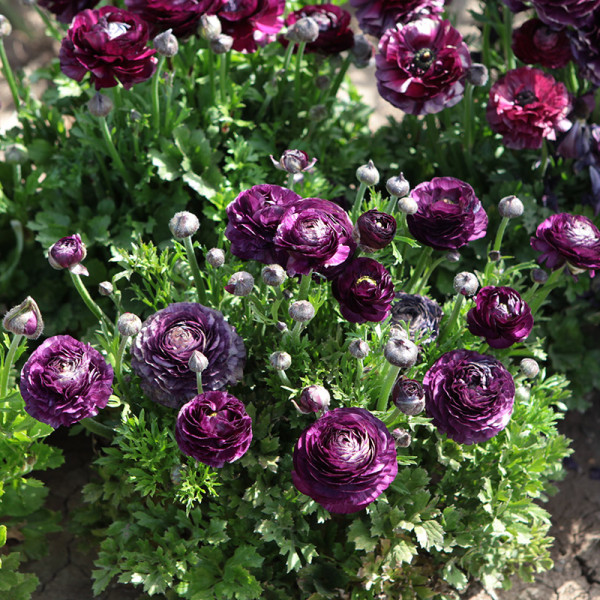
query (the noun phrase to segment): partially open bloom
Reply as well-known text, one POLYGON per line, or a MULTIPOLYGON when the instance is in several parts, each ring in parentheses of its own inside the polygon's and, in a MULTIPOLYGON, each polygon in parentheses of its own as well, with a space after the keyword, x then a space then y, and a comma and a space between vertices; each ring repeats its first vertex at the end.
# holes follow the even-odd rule
POLYGON ((425 396, 423 386, 419 381, 400 376, 394 384, 391 394, 392 400, 395 406, 403 413, 410 416, 414 416, 421 413, 425 407, 425 396))
POLYGON ((359 511, 377 498, 392 482, 396 476, 398 468, 395 442, 384 423, 363 408, 337 408, 325 414, 302 433, 294 449, 292 479, 295 486, 300 492, 309 496, 331 513, 351 513, 359 511))
POLYGON ((4 317, 2 322, 5 330, 17 335, 22 335, 29 339, 37 339, 43 331, 44 325, 41 313, 37 304, 33 298, 27 297, 23 302, 9 310, 4 317))
POLYGON ((89 275, 87 270, 81 263, 85 258, 87 254, 87 249, 79 234, 75 234, 60 239, 51 246, 48 251, 48 260, 51 266, 56 269, 68 269, 75 274, 84 275, 89 275))
POLYGON ((252 440, 252 421, 241 401, 224 391, 210 391, 198 395, 181 407, 176 420, 175 437, 180 450, 185 454, 211 467, 221 468, 227 463, 233 463, 246 453, 252 440))
POLYGON ((196 303, 181 302, 172 304, 147 318, 131 349, 131 368, 141 379, 141 386, 151 399, 167 406, 177 408, 197 394, 196 376, 189 368, 189 358, 195 350, 205 355, 209 364, 202 374, 203 390, 220 390, 241 380, 246 357, 245 345, 234 328, 226 322, 221 312, 196 303))
POLYGON ((489 355, 483 355, 473 351, 460 349, 450 351, 438 359, 426 373, 423 381, 426 397, 426 411, 439 431, 461 444, 472 444, 489 440, 506 427, 512 414, 515 392, 515 385, 511 375, 501 362, 489 355))
POLYGON ((45 8, 55 15, 56 15, 57 20, 63 23, 70 23, 75 15, 85 9, 90 9, 99 3, 100 0, 37 0, 37 4, 45 8))
POLYGON ((526 64, 537 64, 549 68, 562 68, 573 58, 566 30, 562 29, 551 28, 538 19, 532 18, 513 31, 512 38, 512 48, 516 56, 526 64))
POLYGON ((284 151, 278 161, 271 155, 270 157, 273 164, 277 169, 282 170, 290 174, 295 174, 310 170, 317 162, 316 158, 309 159, 309 157, 307 153, 301 150, 295 149, 289 149, 284 151))
POLYGON ((439 330, 439 326, 443 313, 441 308, 437 302, 425 296, 409 294, 404 292, 397 292, 391 308, 391 322, 399 324, 408 324, 410 337, 414 341, 421 343, 429 343, 435 340, 438 336, 439 330))
POLYGON ((297 410, 302 414, 316 413, 320 411, 327 412, 330 402, 330 394, 327 389, 320 385, 311 385, 304 388, 301 393, 298 402, 292 401, 297 410))
POLYGON ((387 213, 372 209, 362 214, 358 219, 354 231, 354 235, 361 249, 368 252, 372 252, 383 248, 390 244, 395 236, 397 225, 395 218, 387 213))
POLYGON ((20 389, 25 405, 26 412, 36 419, 53 427, 70 426, 85 418, 95 416, 99 410, 105 407, 112 392, 113 372, 100 353, 88 344, 83 343, 67 335, 59 335, 47 339, 32 353, 22 369, 20 381, 20 389))

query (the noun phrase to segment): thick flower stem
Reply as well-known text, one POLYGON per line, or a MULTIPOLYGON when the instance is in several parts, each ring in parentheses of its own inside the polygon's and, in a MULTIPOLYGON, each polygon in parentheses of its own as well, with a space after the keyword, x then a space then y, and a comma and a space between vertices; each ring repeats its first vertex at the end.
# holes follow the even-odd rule
POLYGON ((352 58, 350 53, 348 53, 343 62, 331 86, 327 90, 323 100, 325 101, 331 97, 335 98, 344 80, 344 78, 348 70, 351 63, 352 58))
POLYGON ((81 278, 78 274, 69 271, 72 280, 80 296, 86 305, 98 321, 105 323, 110 331, 115 330, 109 319, 99 306, 94 301, 91 297, 81 278))
POLYGON ((398 196, 392 195, 391 194, 388 202, 384 210, 384 212, 388 214, 392 214, 396 207, 398 199, 398 196))
POLYGON ((0 399, 4 398, 7 393, 9 374, 14 360, 15 354, 23 336, 17 334, 13 336, 7 353, 5 359, 2 371, 0 374, 0 399))
POLYGON ((123 336, 120 341, 119 346, 115 360, 115 375, 119 384, 122 384, 122 364, 124 352, 128 341, 128 336, 123 336))
POLYGON ((293 191, 294 181, 294 174, 289 172, 287 180, 287 188, 293 191))
POLYGON ((123 178, 128 189, 132 190, 134 187, 128 172, 114 144, 106 119, 103 116, 98 118, 100 125, 101 131, 109 154, 123 178))
POLYGON ((500 250, 504 234, 507 226, 510 219, 507 217, 503 217, 499 226, 498 229, 492 250, 495 252, 499 252, 500 250))
POLYGON ((453 328, 458 319, 464 299, 464 296, 461 294, 457 294, 454 306, 451 314, 446 324, 440 333, 438 340, 439 346, 444 341, 450 332, 453 328))
POLYGON ((198 394, 203 394, 202 375, 202 373, 201 372, 197 372, 196 375, 196 380, 197 384, 198 394))
POLYGON ((160 109, 159 86, 161 75, 165 60, 165 56, 160 55, 156 71, 152 83, 152 100, 153 122, 153 128, 157 136, 159 136, 161 132, 160 121, 160 109))
POLYGON ((420 294, 422 289, 427 283, 431 275, 437 267, 445 260, 445 256, 442 256, 432 263, 425 269, 425 273, 421 279, 418 283, 414 292, 416 294, 420 294))
POLYGON ((4 43, 1 37, 0 40, 0 58, 2 65, 2 71, 9 86, 17 114, 19 113, 20 107, 20 100, 14 75, 6 54, 4 43))
POLYGON ((81 420, 80 423, 83 427, 92 433, 110 440, 114 438, 115 433, 113 429, 94 420, 94 419, 90 417, 81 420))
POLYGON ((280 379, 283 384, 289 387, 292 387, 291 382, 288 377, 285 371, 281 370, 277 370, 277 373, 280 379))
POLYGON ((412 290, 415 285, 420 278, 425 268, 425 265, 431 254, 433 249, 430 247, 422 249, 416 266, 415 267, 412 275, 409 281, 406 285, 405 288, 408 293, 413 293, 412 290))
POLYGON ((389 364, 387 370, 383 376, 383 380, 380 395, 377 403, 376 410, 382 412, 387 409, 390 394, 400 371, 400 367, 389 364))
POLYGON ((357 223, 356 222, 359 216, 362 204, 365 194, 367 187, 367 183, 361 182, 359 187, 357 191, 356 197, 352 211, 351 219, 353 223, 357 223))
POLYGON ((534 316, 551 291, 561 283, 561 278, 565 269, 566 265, 552 272, 545 284, 537 291, 529 304, 533 316, 534 316))
POLYGON ((205 287, 201 275, 191 239, 191 236, 186 236, 183 240, 187 256, 192 273, 195 283, 197 291, 198 300, 200 304, 205 304, 205 287))

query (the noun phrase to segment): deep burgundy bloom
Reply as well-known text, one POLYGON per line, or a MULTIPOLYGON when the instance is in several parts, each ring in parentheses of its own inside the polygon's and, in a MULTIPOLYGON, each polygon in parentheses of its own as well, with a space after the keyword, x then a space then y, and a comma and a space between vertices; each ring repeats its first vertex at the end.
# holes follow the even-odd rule
POLYGON ((274 237, 284 212, 287 207, 302 201, 302 197, 290 190, 276 185, 262 184, 241 192, 238 196, 227 208, 228 224, 224 234, 231 243, 231 252, 236 256, 245 260, 256 260, 265 264, 280 264, 284 267, 288 256, 274 245, 274 237))
POLYGON ((90 9, 99 3, 100 0, 37 0, 37 4, 48 10, 56 16, 57 20, 63 23, 70 23, 75 15, 85 9, 90 9))
POLYGON ((241 401, 227 392, 219 391, 208 391, 196 396, 181 407, 176 420, 175 437, 181 452, 209 466, 220 468, 237 460, 246 453, 252 440, 252 421, 241 401))
POLYGON ((453 177, 437 177, 428 182, 424 182, 416 186, 411 193, 411 197, 418 203, 418 210, 415 214, 407 215, 407 224, 411 233, 419 242, 439 250, 457 249, 474 240, 484 237, 487 229, 488 217, 473 189, 469 184, 453 177))
POLYGON ((391 322, 404 326, 405 322, 409 327, 409 335, 412 340, 419 343, 429 343, 437 339, 439 331, 439 326, 443 313, 442 309, 438 303, 431 299, 425 296, 408 294, 403 292, 398 292, 395 296, 396 301, 392 304, 391 313, 391 322))
POLYGON ((223 33, 234 38, 233 49, 242 52, 255 52, 257 48, 275 40, 277 34, 281 29, 283 25, 282 15, 285 8, 285 0, 226 0, 217 13, 222 24, 223 33))
POLYGON ((544 67, 551 68, 563 68, 573 57, 566 29, 551 28, 538 19, 532 18, 513 31, 512 38, 512 48, 516 56, 525 63, 530 65, 539 64, 544 67))
POLYGON ((544 137, 551 140, 556 139, 556 131, 566 131, 571 125, 567 117, 570 107, 570 99, 565 86, 541 70, 528 67, 523 67, 509 71, 490 88, 487 110, 487 118, 493 131, 502 135, 504 145, 512 149, 541 148, 544 137))
POLYGON ((32 353, 22 369, 20 381, 20 389, 25 405, 26 412, 36 419, 53 427, 70 426, 85 418, 97 415, 99 410, 105 407, 112 392, 113 369, 96 349, 67 335, 59 335, 47 339, 32 353))
POLYGON ((459 102, 463 96, 466 73, 471 64, 470 53, 459 32, 446 20, 421 19, 387 30, 379 42, 379 52, 376 57, 376 73, 378 90, 381 96, 393 105, 407 113, 417 115, 436 113, 459 102))
POLYGON ((531 0, 531 3, 535 9, 540 19, 547 24, 553 26, 564 26, 572 25, 577 28, 584 27, 593 18, 593 14, 600 6, 600 0, 531 0))
MULTIPOLYGON (((319 37, 314 41, 306 45, 306 52, 317 52, 323 54, 338 54, 353 47, 354 43, 354 33, 350 28, 351 16, 349 12, 335 5, 329 4, 320 4, 318 5, 309 5, 291 13, 285 18, 285 24, 289 27, 302 18, 309 17, 315 20, 319 27, 319 37)), ((285 47, 290 42, 284 37, 280 37, 281 42, 285 47)))
POLYGON ((350 322, 357 323, 383 321, 390 313, 391 303, 394 298, 394 286, 391 276, 382 264, 370 258, 359 257, 345 264, 343 270, 332 282, 332 293, 340 305, 340 310, 344 318, 350 322))
POLYGON ((538 226, 535 236, 530 241, 532 247, 543 254, 537 259, 539 263, 545 263, 547 267, 553 270, 558 269, 566 263, 571 270, 589 270, 590 277, 595 276, 595 269, 600 268, 600 232, 591 220, 585 216, 566 213, 552 214, 538 226))
POLYGON ((515 389, 513 378, 506 368, 494 357, 462 349, 448 352, 438 359, 426 373, 423 381, 426 397, 426 411, 439 431, 461 444, 471 444, 487 441, 499 433, 509 422, 513 408, 515 389))
POLYGON ((292 479, 295 486, 300 492, 310 497, 331 513, 352 513, 360 510, 376 499, 392 482, 396 476, 398 468, 395 442, 384 423, 363 408, 338 408, 326 413, 302 433, 294 449, 292 479))
POLYGON ((398 23, 405 24, 423 17, 442 15, 444 8, 444 0, 350 0, 350 5, 357 8, 356 16, 363 31, 376 37, 381 37, 385 30, 392 28, 398 23))
POLYGON ((76 274, 83 275, 90 275, 84 266, 80 264, 85 258, 87 254, 87 249, 79 234, 75 234, 60 239, 51 246, 48 251, 48 260, 51 266, 56 269, 68 269, 76 274))
POLYGON ((387 213, 373 209, 364 213, 358 218, 354 232, 354 236, 361 249, 368 252, 372 252, 383 248, 390 244, 394 238, 396 232, 397 226, 395 218, 387 213))
POLYGON ((467 327, 473 335, 484 337, 490 347, 499 349, 508 347, 527 338, 532 329, 534 321, 530 308, 517 291, 509 287, 501 287, 487 286, 480 289, 475 298, 476 304, 467 314, 467 327))
POLYGON ((202 373, 202 384, 205 391, 220 390, 241 380, 246 357, 245 345, 234 328, 226 322, 221 312, 196 303, 181 302, 172 304, 148 317, 145 321, 131 348, 131 368, 141 379, 142 389, 152 400, 176 409, 197 394, 196 374, 189 368, 188 362, 194 351, 202 352, 208 361, 208 366, 202 373))
POLYGON ((329 268, 339 266, 351 256, 356 248, 356 244, 352 238, 352 223, 347 213, 336 204, 330 201, 317 198, 310 198, 293 203, 283 214, 274 239, 275 245, 279 250, 287 253, 289 257, 285 266, 289 275, 309 274, 311 269, 327 275, 329 268))
POLYGON ((75 17, 62 43, 59 55, 61 71, 79 83, 89 71, 96 90, 117 86, 119 81, 127 89, 150 78, 154 73, 157 61, 154 55, 156 51, 146 46, 149 38, 148 25, 138 16, 130 12, 111 6, 106 6, 96 10, 84 10, 75 17))

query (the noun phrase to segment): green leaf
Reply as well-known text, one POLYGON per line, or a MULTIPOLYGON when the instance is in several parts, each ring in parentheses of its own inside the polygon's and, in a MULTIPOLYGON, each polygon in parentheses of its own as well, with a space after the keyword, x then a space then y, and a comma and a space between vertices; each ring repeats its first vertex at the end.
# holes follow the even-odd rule
POLYGON ((195 192, 204 197, 208 199, 212 199, 216 194, 216 190, 204 181, 202 177, 190 171, 183 174, 183 181, 191 187, 195 192))
POLYGON ((367 552, 373 551, 377 547, 378 540, 372 537, 371 537, 368 526, 361 520, 359 519, 354 521, 348 529, 348 539, 353 542, 358 550, 363 550, 367 552))

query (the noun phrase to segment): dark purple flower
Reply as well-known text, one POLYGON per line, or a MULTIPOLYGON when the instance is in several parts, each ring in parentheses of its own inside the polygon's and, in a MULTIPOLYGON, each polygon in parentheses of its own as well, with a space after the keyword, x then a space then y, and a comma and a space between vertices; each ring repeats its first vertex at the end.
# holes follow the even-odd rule
POLYGON ((489 355, 483 355, 473 351, 460 349, 447 352, 435 362, 426 373, 423 381, 426 397, 426 411, 439 431, 460 444, 471 444, 487 441, 499 433, 509 422, 513 408, 515 389, 513 378, 500 361, 489 355))
POLYGON ((80 264, 85 258, 87 254, 87 250, 79 234, 75 234, 62 238, 56 242, 49 248, 48 255, 48 260, 51 266, 56 269, 68 269, 75 274, 84 275, 90 275, 84 266, 80 264))
POLYGON ((297 410, 302 414, 307 414, 316 413, 320 411, 326 412, 328 410, 331 398, 327 389, 320 385, 310 385, 303 389, 299 398, 298 402, 292 401, 297 410))
POLYGON ((531 3, 542 21, 551 26, 563 26, 572 25, 577 28, 584 27, 592 18, 594 11, 600 7, 600 0, 531 0, 531 3))
POLYGON ((511 11, 511 12, 516 13, 521 12, 528 9, 528 5, 520 0, 501 0, 511 11))
POLYGON ((131 349, 131 368, 141 379, 142 388, 152 400, 173 408, 178 408, 197 394, 196 374, 189 368, 189 359, 195 351, 201 352, 208 361, 208 366, 202 373, 202 385, 205 390, 220 390, 241 380, 246 357, 245 345, 234 328, 226 322, 221 312, 196 303, 181 302, 172 304, 147 318, 131 349))
POLYGON ((294 449, 292 479, 295 486, 301 493, 309 496, 329 512, 336 513, 352 513, 360 510, 376 499, 392 482, 396 476, 398 468, 395 442, 384 423, 363 408, 337 408, 325 414, 302 433, 294 449))
POLYGON ((350 5, 357 9, 356 16, 363 31, 376 37, 381 37, 385 30, 393 28, 398 23, 405 24, 423 17, 441 15, 444 9, 444 0, 350 0, 350 5))
POLYGON ((512 36, 512 48, 516 56, 525 63, 530 65, 537 64, 549 68, 563 68, 573 58, 566 29, 551 28, 538 19, 532 18, 523 23, 520 27, 514 30, 512 36))
POLYGON ((228 224, 224 234, 231 243, 231 252, 236 256, 245 260, 256 260, 265 264, 278 264, 285 265, 287 254, 276 248, 273 241, 276 232, 286 208, 299 202, 303 202, 302 197, 290 190, 280 186, 264 184, 255 186, 240 193, 237 197, 227 208, 228 224))
POLYGON ((571 47, 574 58, 579 68, 579 74, 584 78, 590 81, 596 87, 600 86, 600 11, 597 11, 592 17, 589 23, 584 27, 579 27, 569 32, 571 41, 571 47))
POLYGON ((20 381, 20 389, 25 405, 26 412, 36 419, 53 427, 70 426, 85 418, 97 415, 99 410, 105 407, 112 392, 113 369, 96 349, 67 335, 59 335, 47 339, 32 353, 22 369, 20 381))
POLYGON ((374 209, 363 213, 358 219, 354 231, 354 236, 361 249, 368 252, 372 252, 383 248, 390 244, 394 238, 397 228, 397 224, 394 217, 384 212, 374 209))
POLYGON ((270 156, 272 163, 277 169, 282 170, 290 174, 297 174, 306 171, 310 171, 317 161, 316 158, 309 159, 309 157, 307 153, 301 150, 295 149, 285 150, 278 161, 271 154, 270 156))
POLYGON ((59 55, 61 72, 79 83, 89 71, 96 90, 117 86, 119 81, 127 89, 150 78, 154 73, 157 61, 154 55, 156 51, 146 46, 149 38, 148 25, 139 17, 131 12, 110 6, 105 6, 97 10, 84 10, 75 17, 62 43, 59 55))
POLYGON ((393 105, 407 113, 417 115, 436 113, 459 102, 463 96, 467 71, 471 65, 470 53, 459 32, 446 20, 421 19, 387 30, 379 42, 379 52, 376 57, 376 73, 378 90, 381 96, 393 105))
POLYGON ((553 270, 558 269, 566 263, 571 270, 589 270, 590 277, 595 276, 595 269, 600 268, 600 231, 589 218, 581 215, 572 215, 568 213, 560 213, 551 215, 538 226, 535 236, 530 241, 532 247, 543 254, 537 259, 540 264, 545 262, 546 266, 553 270))
POLYGON ((99 3, 100 0, 37 0, 37 4, 48 10, 56 16, 57 20, 63 23, 70 23, 75 15, 85 9, 90 9, 99 3))
POLYGON ((491 348, 506 348, 527 338, 532 329, 534 322, 531 311, 528 305, 515 290, 509 287, 501 287, 487 286, 480 289, 475 299, 477 305, 467 313, 467 327, 473 335, 484 337, 491 348))
POLYGON ((240 400, 226 392, 218 391, 209 391, 196 396, 181 407, 176 420, 175 437, 181 452, 209 466, 220 468, 237 460, 246 453, 252 440, 252 419, 247 413, 244 405, 240 400))
POLYGON ((522 67, 510 71, 495 83, 490 90, 486 114, 492 130, 502 135, 504 145, 512 149, 541 148, 544 137, 551 140, 556 139, 556 131, 566 131, 571 125, 567 117, 570 107, 570 98, 565 86, 543 71, 529 67, 522 67))
POLYGON ((332 293, 340 305, 340 310, 344 318, 350 322, 357 323, 383 321, 389 314, 392 301, 394 297, 394 286, 391 276, 382 264, 370 258, 362 257, 351 260, 345 264, 343 270, 332 282, 332 293))
POLYGON ((442 309, 437 302, 425 296, 408 294, 403 292, 398 292, 395 296, 396 301, 392 304, 391 311, 391 322, 403 325, 408 323, 411 340, 421 343, 429 343, 433 341, 437 338, 439 331, 439 326, 443 313, 442 309))
POLYGON ((423 387, 419 381, 400 376, 394 384, 391 394, 392 400, 397 409, 401 412, 410 416, 414 416, 421 413, 425 407, 425 395, 423 387))
POLYGON ((485 236, 488 223, 488 217, 473 189, 469 184, 453 177, 436 177, 430 181, 419 184, 411 191, 411 197, 418 203, 418 212, 406 216, 410 233, 420 242, 439 250, 452 250, 457 249, 472 241, 485 236))
POLYGON ((285 266, 289 275, 308 274, 313 270, 326 274, 330 268, 339 266, 351 256, 357 247, 352 237, 353 225, 345 211, 333 202, 317 198, 310 198, 296 202, 289 206, 283 215, 274 238, 275 245, 278 250, 287 253, 289 257, 285 266))

